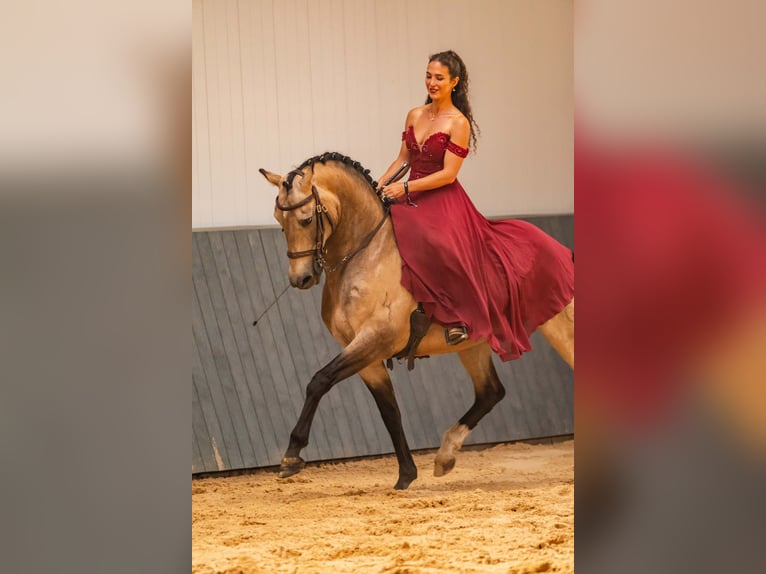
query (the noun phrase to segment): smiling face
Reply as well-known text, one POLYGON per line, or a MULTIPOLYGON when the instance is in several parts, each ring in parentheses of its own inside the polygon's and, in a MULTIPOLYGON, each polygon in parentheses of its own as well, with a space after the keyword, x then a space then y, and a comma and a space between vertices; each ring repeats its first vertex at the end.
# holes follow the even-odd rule
POLYGON ((438 61, 435 60, 428 63, 425 79, 425 84, 430 98, 434 101, 440 101, 450 97, 452 89, 457 85, 459 78, 453 78, 450 74, 449 68, 438 61))

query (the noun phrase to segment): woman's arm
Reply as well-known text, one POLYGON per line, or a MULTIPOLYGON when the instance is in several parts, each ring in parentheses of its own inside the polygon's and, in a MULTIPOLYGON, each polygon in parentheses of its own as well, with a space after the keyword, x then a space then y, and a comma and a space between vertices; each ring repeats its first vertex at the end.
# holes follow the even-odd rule
MULTIPOLYGON (((379 188, 382 188, 384 183, 399 169, 404 162, 409 162, 410 154, 405 141, 403 140, 401 144, 398 156, 379 179, 379 188)), ((416 108, 408 112, 405 122, 405 132, 414 119, 417 108, 416 108)), ((407 170, 405 170, 397 177, 397 181, 400 179, 406 174, 407 170)))
MULTIPOLYGON (((451 183, 456 179, 463 162, 462 158, 449 151, 445 153, 443 169, 425 177, 408 182, 408 188, 409 192, 422 191, 438 188, 451 183)), ((455 144, 461 147, 468 148, 470 133, 470 125, 467 119, 462 116, 453 124, 449 139, 455 144)), ((404 195, 404 183, 392 183, 383 189, 384 195, 396 199, 404 195)), ((395 169, 389 168, 390 172, 394 173, 395 169)))
MULTIPOLYGON (((379 178, 379 188, 383 187, 383 184, 393 175, 394 175, 404 162, 409 162, 409 151, 406 146, 406 143, 403 141, 400 148, 399 154, 383 175, 379 178)), ((400 179, 405 175, 409 168, 403 171, 397 178, 398 181, 400 179)))

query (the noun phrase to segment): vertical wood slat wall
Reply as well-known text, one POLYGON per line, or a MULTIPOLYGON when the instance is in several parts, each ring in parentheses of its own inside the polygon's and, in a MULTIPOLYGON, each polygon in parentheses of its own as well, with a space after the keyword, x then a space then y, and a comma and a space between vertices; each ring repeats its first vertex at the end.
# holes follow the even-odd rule
MULTIPOLYGON (((320 320, 321 286, 302 291, 288 287, 284 238, 279 229, 193 232, 193 364, 192 473, 270 466, 278 464, 300 410, 306 386, 312 375, 341 351, 320 320)), ((573 433, 573 373, 537 332, 532 337, 533 351, 513 362, 494 361, 508 393, 503 401, 481 422, 466 444, 497 442, 554 436, 573 433)), ((404 428, 412 449, 438 447, 442 433, 468 409, 473 400, 473 386, 455 354, 418 360, 414 371, 408 372, 405 365, 397 365, 391 375, 402 412, 404 428)), ((304 456, 308 460, 326 460, 393 452, 390 440, 370 394, 357 375, 337 385, 321 402, 304 456)), ((548 216, 528 219, 566 245, 572 248, 573 216, 548 216)))

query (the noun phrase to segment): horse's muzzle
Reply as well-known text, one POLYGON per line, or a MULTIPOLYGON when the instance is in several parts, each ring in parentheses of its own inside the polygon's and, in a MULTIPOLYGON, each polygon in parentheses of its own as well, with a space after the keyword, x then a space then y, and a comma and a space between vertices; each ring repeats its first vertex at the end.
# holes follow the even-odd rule
POLYGON ((303 289, 307 289, 313 286, 319 282, 319 275, 314 273, 305 273, 289 277, 291 286, 296 288, 303 289))

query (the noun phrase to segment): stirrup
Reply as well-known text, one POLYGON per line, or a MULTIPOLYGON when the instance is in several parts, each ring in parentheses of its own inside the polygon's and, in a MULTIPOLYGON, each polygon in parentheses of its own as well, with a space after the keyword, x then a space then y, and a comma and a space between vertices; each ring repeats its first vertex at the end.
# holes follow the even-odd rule
POLYGON ((456 326, 456 327, 445 328, 445 338, 448 345, 457 345, 469 339, 467 327, 463 326, 456 326))

